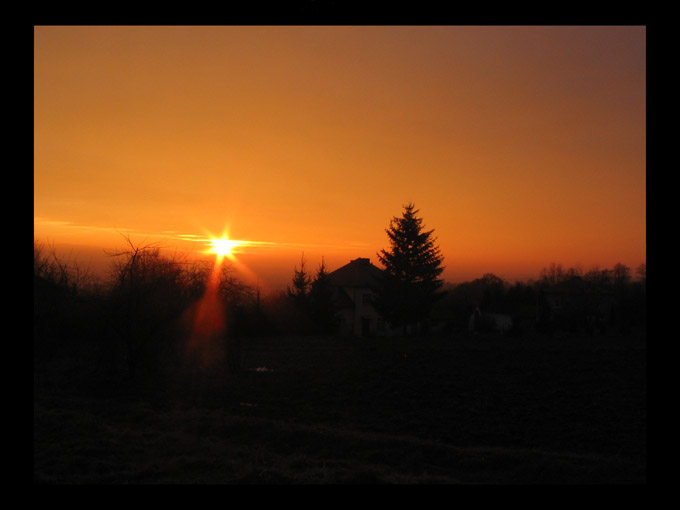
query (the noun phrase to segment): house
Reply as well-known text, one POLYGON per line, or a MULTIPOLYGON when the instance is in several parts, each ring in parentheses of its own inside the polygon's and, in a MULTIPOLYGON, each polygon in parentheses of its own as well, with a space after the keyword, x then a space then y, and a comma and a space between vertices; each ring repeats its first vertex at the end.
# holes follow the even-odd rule
POLYGON ((360 337, 379 336, 387 334, 389 330, 388 326, 375 309, 373 305, 373 299, 375 295, 375 288, 382 273, 381 269, 373 265, 368 258, 357 258, 329 274, 329 281, 332 287, 339 320, 339 334, 344 335, 350 335, 360 337))
POLYGON ((483 313, 480 308, 476 307, 469 320, 468 325, 468 330, 470 334, 474 334, 488 330, 504 334, 508 333, 513 328, 513 319, 510 314, 492 313, 483 313))

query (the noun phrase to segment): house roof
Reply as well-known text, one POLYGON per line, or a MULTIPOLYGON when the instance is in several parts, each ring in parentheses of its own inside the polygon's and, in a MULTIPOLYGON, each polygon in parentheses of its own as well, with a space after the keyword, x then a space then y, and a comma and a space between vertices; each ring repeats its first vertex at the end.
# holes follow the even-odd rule
POLYGON ((372 287, 377 283, 377 279, 382 275, 382 270, 370 263, 370 259, 366 258, 358 258, 351 261, 347 264, 328 274, 329 280, 332 285, 344 287, 372 287))

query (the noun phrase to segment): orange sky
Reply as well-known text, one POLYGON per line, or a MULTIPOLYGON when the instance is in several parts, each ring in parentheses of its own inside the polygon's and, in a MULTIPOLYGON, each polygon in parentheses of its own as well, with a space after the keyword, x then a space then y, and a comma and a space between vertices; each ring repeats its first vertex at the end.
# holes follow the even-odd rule
POLYGON ((34 33, 34 237, 76 254, 83 263, 100 264, 105 250, 124 246, 123 232, 136 241, 161 242, 174 251, 201 251, 208 246, 189 240, 229 230, 230 238, 268 243, 242 247, 238 257, 267 288, 287 285, 303 251, 312 272, 323 257, 332 270, 357 257, 368 257, 377 265, 376 252, 388 246, 385 228, 406 202, 414 201, 427 228, 433 228, 446 261, 445 279, 459 282, 491 272, 508 279, 534 277, 548 264, 612 267, 618 261, 634 268, 646 259, 646 32, 644 27, 344 27, 36 27, 34 33))

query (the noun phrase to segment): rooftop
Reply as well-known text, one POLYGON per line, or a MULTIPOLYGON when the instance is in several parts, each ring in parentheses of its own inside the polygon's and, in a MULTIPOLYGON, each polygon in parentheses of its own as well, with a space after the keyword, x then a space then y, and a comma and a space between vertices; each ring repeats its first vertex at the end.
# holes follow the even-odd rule
POLYGON ((358 258, 351 261, 347 264, 330 273, 329 278, 330 283, 337 286, 350 287, 369 287, 375 285, 377 279, 382 275, 382 270, 376 266, 372 264, 368 258, 358 258))

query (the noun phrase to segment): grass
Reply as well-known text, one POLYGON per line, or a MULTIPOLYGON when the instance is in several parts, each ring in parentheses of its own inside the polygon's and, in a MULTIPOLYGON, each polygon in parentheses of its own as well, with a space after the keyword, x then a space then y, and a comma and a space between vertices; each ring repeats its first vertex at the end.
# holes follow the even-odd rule
POLYGON ((619 484, 646 483, 646 350, 642 341, 611 338, 525 340, 521 339, 390 339, 355 341, 333 338, 272 338, 251 340, 244 347, 244 370, 236 376, 197 376, 190 380, 105 386, 101 384, 63 384, 60 378, 37 377, 34 408, 34 482, 39 483, 165 484, 170 483, 256 484, 395 484, 531 484, 619 484))

